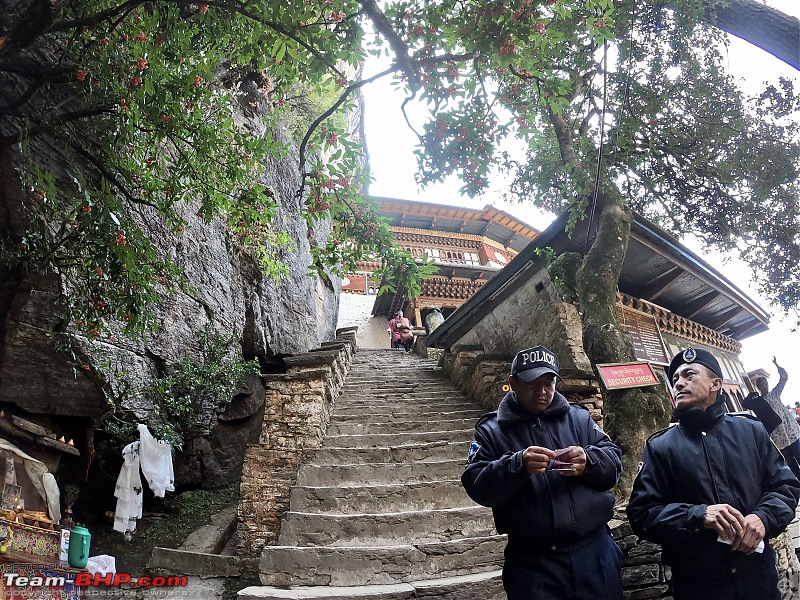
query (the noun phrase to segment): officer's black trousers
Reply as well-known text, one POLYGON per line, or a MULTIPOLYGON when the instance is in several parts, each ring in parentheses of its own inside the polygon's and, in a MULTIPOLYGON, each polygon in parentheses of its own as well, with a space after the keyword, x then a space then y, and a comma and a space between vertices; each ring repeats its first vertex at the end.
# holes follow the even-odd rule
POLYGON ((621 568, 622 553, 606 530, 588 542, 570 551, 551 553, 526 551, 515 545, 506 549, 503 582, 508 600, 622 600, 621 568))
POLYGON ((673 569, 671 586, 674 600, 780 600, 781 596, 778 587, 778 576, 775 564, 774 552, 771 547, 766 546, 762 559, 746 571, 732 564, 723 570, 716 571, 704 570, 689 571, 673 569))

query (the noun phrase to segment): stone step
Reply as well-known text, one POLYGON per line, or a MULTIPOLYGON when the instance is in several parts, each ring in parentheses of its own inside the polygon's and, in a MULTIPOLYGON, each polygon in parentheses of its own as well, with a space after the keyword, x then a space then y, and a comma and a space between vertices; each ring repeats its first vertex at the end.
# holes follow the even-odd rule
POLYGON ((399 398, 411 399, 416 398, 429 398, 432 400, 440 400, 446 398, 457 398, 463 402, 468 402, 467 397, 459 390, 451 386, 447 387, 443 386, 441 388, 435 389, 430 389, 411 390, 415 393, 410 393, 406 390, 401 391, 394 389, 376 389, 354 388, 350 390, 342 389, 342 393, 336 403, 342 402, 348 400, 375 401, 380 400, 395 400, 399 398))
POLYGON ((210 517, 209 522, 195 530, 185 539, 179 550, 213 554, 221 554, 235 532, 238 521, 237 518, 238 504, 233 504, 225 507, 210 517))
POLYGON ((464 459, 443 461, 411 463, 389 463, 330 465, 303 465, 299 470, 296 484, 303 486, 359 486, 371 484, 403 484, 451 480, 460 477, 464 464, 464 459))
POLYGON ((374 361, 370 363, 359 363, 351 364, 349 371, 354 373, 361 377, 366 377, 371 376, 377 379, 383 380, 382 376, 398 374, 417 373, 427 376, 434 376, 445 377, 443 370, 434 363, 427 363, 405 362, 402 364, 394 364, 390 362, 380 361, 374 361))
POLYGON ((360 372, 356 369, 349 369, 347 384, 361 383, 372 386, 379 387, 390 387, 394 385, 399 381, 418 383, 422 385, 429 383, 445 383, 449 382, 445 374, 437 371, 426 371, 412 368, 401 370, 373 369, 369 371, 360 372))
POLYGON ((343 391, 342 395, 335 401, 334 408, 344 403, 354 402, 371 403, 383 406, 400 405, 411 402, 441 402, 458 401, 464 403, 470 403, 469 399, 457 389, 450 387, 449 388, 435 389, 415 390, 410 393, 406 391, 400 392, 396 390, 379 390, 367 391, 362 389, 351 391, 343 391))
POLYGON ((447 418, 448 415, 480 418, 486 411, 472 403, 466 402, 459 403, 449 401, 445 402, 417 403, 413 404, 407 403, 398 404, 380 403, 364 403, 358 406, 345 406, 337 403, 334 408, 333 418, 348 417, 356 417, 375 415, 384 415, 388 417, 401 417, 407 415, 425 415, 434 418, 438 417, 447 418), (459 415, 453 413, 464 413, 459 415))
MULTIPOLYGON (((379 447, 392 446, 413 443, 424 443, 437 441, 470 442, 474 429, 470 429, 443 431, 413 432, 373 434, 329 435, 323 441, 323 448, 328 447, 379 447)), ((431 427, 437 427, 436 423, 432 423, 431 427)))
POLYGON ((371 586, 358 586, 338 587, 330 586, 283 588, 268 586, 251 586, 238 592, 238 600, 419 600, 423 599, 450 600, 507 600, 502 587, 501 571, 497 570, 457 577, 423 580, 399 584, 371 586))
POLYGON ((278 545, 352 547, 420 543, 431 543, 473 537, 480 537, 493 534, 495 530, 491 509, 475 505, 471 507, 391 513, 366 514, 299 513, 287 511, 282 518, 278 545))
POLYGON ((384 407, 384 411, 375 411, 378 407, 372 406, 361 412, 342 413, 334 410, 330 423, 351 423, 355 422, 372 423, 383 423, 408 421, 424 419, 430 423, 434 421, 445 420, 467 419, 476 421, 485 413, 474 407, 469 409, 453 410, 446 405, 429 405, 420 406, 418 411, 411 406, 405 406, 403 411, 398 412, 392 407, 384 407))
POLYGON ((372 512, 393 512, 466 507, 475 505, 465 492, 459 479, 419 483, 404 485, 397 484, 385 485, 343 487, 338 485, 328 487, 294 486, 291 491, 290 502, 290 510, 307 513, 328 512, 342 514, 372 512))
POLYGON ((351 363, 350 370, 365 376, 368 375, 378 375, 390 373, 418 372, 426 374, 438 374, 442 375, 442 369, 434 362, 423 362, 415 361, 410 356, 411 360, 399 362, 376 360, 356 362, 351 363))
POLYGON ((313 465, 360 464, 383 463, 399 463, 450 460, 462 458, 466 461, 468 445, 463 442, 455 442, 438 441, 420 444, 410 444, 382 447, 361 447, 343 448, 325 447, 318 450, 307 464, 313 465))
POLYGON ((443 377, 421 377, 417 374, 411 373, 404 377, 395 377, 390 381, 385 381, 377 384, 371 377, 354 377, 349 372, 342 388, 344 393, 362 390, 376 391, 378 392, 440 390, 453 389, 453 384, 448 380, 443 377))
POLYGON ((426 399, 402 399, 398 401, 382 399, 376 400, 345 400, 334 405, 332 414, 396 414, 401 415, 425 413, 437 415, 443 413, 458 411, 475 411, 475 414, 489 412, 476 405, 466 401, 463 397, 451 396, 442 398, 426 399))
POLYGON ((349 586, 403 583, 433 576, 450 577, 495 570, 502 566, 506 536, 493 535, 477 538, 466 538, 453 541, 425 544, 424 543, 351 548, 327 547, 265 546, 260 563, 261 582, 266 585, 285 586, 349 586))
MULTIPOLYGON (((335 422, 331 422, 327 430, 329 435, 359 435, 368 434, 393 433, 426 432, 430 430, 432 424, 430 420, 407 420, 388 423, 335 422)), ((476 420, 472 418, 466 419, 440 419, 436 421, 436 428, 442 431, 470 429, 474 427, 476 420)))

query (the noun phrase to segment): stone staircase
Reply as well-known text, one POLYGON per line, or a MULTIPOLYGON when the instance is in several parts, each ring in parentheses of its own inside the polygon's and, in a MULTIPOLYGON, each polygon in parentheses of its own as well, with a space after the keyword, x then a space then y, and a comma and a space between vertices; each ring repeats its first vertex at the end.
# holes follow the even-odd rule
POLYGON ((395 350, 360 350, 354 357, 341 395, 336 402, 324 444, 309 463, 302 466, 291 494, 290 509, 283 517, 278 545, 265 547, 260 564, 262 586, 249 587, 239 592, 240 600, 272 599, 389 600, 436 598, 447 600, 505 600, 500 575, 505 537, 496 535, 490 511, 471 502, 459 482, 474 424, 483 412, 459 392, 440 372, 433 361, 395 350))

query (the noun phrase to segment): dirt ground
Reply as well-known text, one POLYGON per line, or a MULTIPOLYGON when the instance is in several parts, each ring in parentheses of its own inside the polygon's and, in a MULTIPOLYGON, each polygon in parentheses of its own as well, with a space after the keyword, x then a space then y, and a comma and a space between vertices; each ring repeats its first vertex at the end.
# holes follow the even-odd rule
POLYGON ((165 499, 145 510, 131 541, 126 541, 123 534, 112 530, 112 523, 102 520, 86 523, 91 532, 91 556, 107 554, 115 557, 117 571, 126 571, 134 575, 144 574, 147 563, 154 547, 178 548, 192 531, 206 524, 214 513, 233 503, 238 503, 238 484, 212 490, 197 490, 174 494, 168 492, 165 499))

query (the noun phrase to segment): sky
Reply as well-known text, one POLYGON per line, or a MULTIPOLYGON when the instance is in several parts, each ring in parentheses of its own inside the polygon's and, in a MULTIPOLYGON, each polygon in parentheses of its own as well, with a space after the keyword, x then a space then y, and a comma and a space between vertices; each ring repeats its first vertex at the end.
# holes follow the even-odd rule
MULTIPOLYGON (((374 181, 369 189, 372 195, 476 208, 490 204, 511 214, 537 229, 543 230, 555 217, 527 204, 503 202, 501 196, 508 183, 497 176, 493 179, 488 193, 473 200, 458 193, 461 183, 454 177, 421 190, 415 182, 416 160, 413 152, 417 139, 405 122, 400 107, 405 96, 392 88, 387 78, 364 87, 366 139, 374 181)), ((800 330, 794 330, 794 321, 791 315, 785 320, 760 297, 751 282, 751 268, 726 256, 701 253, 697 241, 681 240, 691 249, 699 254, 771 315, 769 331, 742 340, 741 359, 747 371, 762 368, 769 372, 770 388, 778 383, 777 370, 772 362, 773 355, 790 375, 782 396, 783 403, 793 406, 795 401, 800 401, 800 330)), ((745 89, 758 90, 764 81, 775 82, 781 76, 794 78, 796 89, 800 89, 800 73, 756 47, 732 37, 728 55, 728 68, 745 89)), ((786 13, 800 17, 800 3, 795 0, 772 0, 767 2, 786 13)), ((424 111, 419 105, 417 111, 410 109, 412 123, 422 124, 424 111)), ((382 68, 368 63, 365 72, 367 76, 382 68)))

